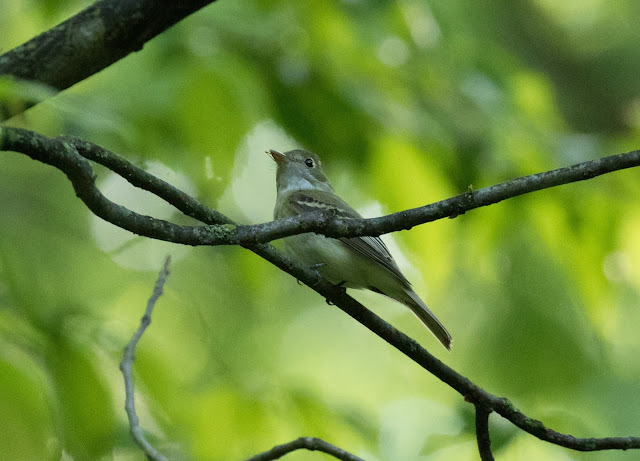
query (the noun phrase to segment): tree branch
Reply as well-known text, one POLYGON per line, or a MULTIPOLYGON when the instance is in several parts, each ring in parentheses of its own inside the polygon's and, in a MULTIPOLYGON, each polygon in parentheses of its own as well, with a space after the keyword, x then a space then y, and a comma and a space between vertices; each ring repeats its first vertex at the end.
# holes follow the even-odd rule
MULTIPOLYGON (((137 214, 106 199, 95 187, 92 166, 80 153, 112 169, 133 184, 155 194, 185 213, 208 224, 233 223, 223 215, 206 207, 167 183, 156 178, 104 149, 94 152, 90 143, 81 143, 77 140, 53 140, 26 130, 3 127, 0 133, 0 150, 14 150, 56 167, 63 171, 72 183, 76 193, 95 214, 120 227, 153 238, 196 245, 229 244, 236 229, 234 225, 205 227, 181 226, 137 214)), ((242 242, 244 246, 304 283, 429 372, 476 405, 481 405, 488 411, 495 411, 518 427, 542 440, 579 451, 590 451, 614 449, 640 449, 640 437, 577 438, 548 429, 539 421, 528 417, 515 408, 508 400, 488 393, 426 351, 419 343, 393 327, 352 298, 343 290, 318 277, 311 269, 299 266, 268 244, 255 244, 242 242)), ((425 207, 449 210, 432 216, 445 217, 539 189, 578 180, 637 165, 640 161, 638 150, 571 167, 521 178, 477 191, 465 202, 466 194, 425 207), (505 192, 509 183, 513 184, 513 191, 505 192)), ((410 210, 387 217, 361 221, 375 223, 416 211, 410 210)), ((381 230, 371 227, 372 235, 378 235, 390 229, 381 230)), ((370 235, 362 233, 348 234, 344 235, 370 235)))
POLYGON ((213 245, 213 241, 228 232, 224 227, 215 228, 204 226, 180 226, 158 219, 136 213, 107 199, 95 185, 95 176, 91 165, 86 158, 82 157, 70 143, 50 138, 22 129, 6 127, 0 127, 0 150, 11 150, 23 153, 34 159, 56 167, 64 173, 71 182, 76 194, 94 214, 107 221, 141 236, 190 245, 199 245, 206 241, 213 245))
POLYGON ((327 213, 316 213, 250 226, 238 226, 218 212, 208 209, 204 222, 213 226, 183 226, 135 213, 106 199, 95 186, 94 175, 91 165, 86 161, 85 156, 105 165, 137 186, 153 192, 190 216, 195 217, 203 210, 197 211, 197 201, 187 199, 185 194, 171 189, 167 183, 155 178, 148 184, 151 176, 117 156, 88 142, 81 142, 75 139, 54 140, 27 130, 2 126, 0 134, 0 150, 11 150, 23 153, 34 159, 55 166, 65 173, 71 181, 78 197, 98 216, 138 235, 188 245, 241 245, 246 247, 278 238, 308 232, 314 232, 331 237, 377 236, 382 234, 410 228, 414 226, 446 217, 453 217, 476 208, 489 205, 512 197, 562 184, 591 178, 618 170, 640 165, 640 150, 616 155, 555 170, 523 177, 467 193, 429 205, 377 218, 359 220, 338 218, 327 213))
POLYGON ((239 226, 230 238, 235 243, 239 244, 247 242, 265 242, 305 232, 315 232, 330 237, 380 236, 387 233, 410 229, 415 226, 445 218, 454 218, 474 209, 494 204, 510 198, 553 187, 594 178, 615 171, 640 166, 640 150, 609 156, 549 171, 516 178, 491 186, 469 191, 451 198, 420 207, 403 211, 380 217, 360 220, 338 218, 330 213, 316 213, 250 226, 239 226))
POLYGON ((159 196, 185 214, 208 224, 233 224, 235 228, 227 227, 217 228, 203 245, 248 245, 270 241, 307 232, 312 232, 335 238, 343 237, 378 236, 446 218, 454 218, 474 209, 494 204, 510 198, 561 185, 589 179, 619 170, 640 166, 640 150, 614 155, 553 170, 521 177, 459 195, 424 206, 370 219, 343 219, 330 212, 311 213, 261 224, 247 225, 238 225, 215 210, 202 210, 196 200, 179 191, 171 190, 170 184, 158 179, 113 153, 88 141, 68 137, 62 139, 75 147, 82 156, 101 164, 119 174, 133 185, 142 188, 159 196), (203 214, 209 216, 203 220, 203 214))
POLYGON ((123 375, 125 387, 125 410, 129 419, 130 432, 135 442, 149 459, 155 461, 167 461, 167 458, 157 451, 147 440, 142 429, 139 424, 139 419, 135 410, 134 393, 134 386, 132 372, 132 368, 135 357, 135 350, 139 341, 146 329, 151 324, 151 316, 156 302, 163 292, 163 288, 169 273, 170 258, 168 255, 159 274, 151 296, 148 301, 146 309, 139 326, 129 342, 124 349, 123 357, 120 365, 120 369, 123 375))
POLYGON ((492 411, 481 405, 477 404, 475 405, 476 417, 475 423, 476 425, 476 434, 479 453, 482 461, 495 461, 491 450, 491 442, 489 428, 489 417, 492 411))
POLYGON ((364 460, 323 440, 315 437, 300 437, 300 438, 284 444, 273 447, 271 450, 258 454, 245 461, 269 461, 278 459, 287 454, 300 449, 305 449, 311 451, 320 451, 330 455, 342 461, 364 461, 364 460))
MULTIPOLYGON (((100 0, 64 22, 0 56, 0 75, 7 75, 23 80, 39 82, 56 90, 61 91, 96 73, 133 52, 141 50, 144 44, 177 22, 215 0, 185 0, 174 2, 159 2, 152 0, 100 0)), ((35 104, 40 101, 29 101, 27 107, 17 108, 0 107, 0 121, 8 118, 35 104)))

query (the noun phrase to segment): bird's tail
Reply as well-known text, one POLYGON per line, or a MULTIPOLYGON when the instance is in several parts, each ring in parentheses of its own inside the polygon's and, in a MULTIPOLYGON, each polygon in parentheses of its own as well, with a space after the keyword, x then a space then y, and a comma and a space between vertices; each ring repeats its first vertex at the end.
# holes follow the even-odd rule
POLYGON ((400 299, 396 298, 411 309, 412 311, 443 345, 449 351, 451 347, 452 338, 447 330, 415 292, 410 286, 403 288, 404 295, 400 299))

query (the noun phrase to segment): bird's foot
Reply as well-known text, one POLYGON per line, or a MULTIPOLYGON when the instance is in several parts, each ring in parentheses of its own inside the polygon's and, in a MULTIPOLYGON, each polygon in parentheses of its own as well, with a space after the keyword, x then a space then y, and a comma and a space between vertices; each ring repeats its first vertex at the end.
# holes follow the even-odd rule
POLYGON ((323 262, 315 264, 311 266, 310 265, 310 269, 314 271, 318 278, 320 278, 322 277, 318 270, 318 268, 325 266, 325 263, 323 262))
MULTIPOLYGON (((322 279, 322 275, 320 273, 317 269, 325 265, 325 263, 318 263, 311 266, 309 266, 309 269, 313 270, 317 278, 317 280, 311 285, 309 286, 314 286, 322 279)), ((300 280, 296 279, 297 284, 300 285, 302 284, 300 280)))
MULTIPOLYGON (((317 269, 325 265, 325 263, 318 263, 308 267, 315 272, 314 273, 318 279, 316 282, 316 285, 322 277, 318 270, 317 269)), ((302 284, 299 279, 296 279, 297 284, 300 285, 302 284)))
POLYGON ((319 268, 325 265, 324 261, 320 263, 315 264, 309 267, 311 268, 309 269, 313 270, 317 278, 317 279, 313 286, 315 286, 322 278, 322 276, 318 270, 318 268, 319 268))

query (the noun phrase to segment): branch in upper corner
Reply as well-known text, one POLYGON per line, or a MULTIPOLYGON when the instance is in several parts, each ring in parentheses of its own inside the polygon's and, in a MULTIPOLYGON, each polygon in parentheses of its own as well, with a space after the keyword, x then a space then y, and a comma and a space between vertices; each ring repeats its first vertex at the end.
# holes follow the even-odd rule
POLYGON ((162 294, 164 285, 169 274, 170 257, 168 255, 159 274, 152 293, 147 303, 146 309, 139 326, 129 342, 124 349, 123 357, 120 366, 124 379, 125 389, 125 409, 129 420, 130 432, 134 440, 148 458, 154 461, 167 461, 167 458, 156 450, 147 440, 142 429, 139 424, 139 419, 135 410, 134 393, 134 388, 132 370, 133 363, 135 359, 135 349, 146 328, 150 325, 152 312, 157 301, 162 294))
POLYGON ((492 411, 480 404, 476 404, 475 407, 476 417, 475 421, 477 442, 480 457, 482 461, 495 461, 491 450, 491 442, 489 428, 489 417, 492 411))
MULTIPOLYGON (((69 19, 0 56, 0 75, 12 76, 18 79, 36 82, 61 91, 100 71, 132 52, 140 50, 146 42, 192 13, 215 0, 192 0, 173 2, 164 2, 160 8, 155 0, 100 0, 88 7, 69 19)), ((22 107, 0 107, 0 121, 13 116, 38 102, 32 101, 27 103, 22 107)))
POLYGON ((288 443, 276 446, 270 450, 251 457, 247 461, 269 461, 281 458, 287 454, 300 449, 305 449, 311 451, 320 451, 332 456, 342 461, 364 461, 364 460, 323 440, 315 437, 301 437, 288 443))

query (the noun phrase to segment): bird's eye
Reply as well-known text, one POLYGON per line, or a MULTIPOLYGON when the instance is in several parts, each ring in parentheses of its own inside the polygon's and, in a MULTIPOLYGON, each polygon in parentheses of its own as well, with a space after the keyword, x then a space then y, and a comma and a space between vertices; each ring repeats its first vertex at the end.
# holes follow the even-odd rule
POLYGON ((311 158, 306 158, 305 161, 306 166, 310 168, 314 167, 315 165, 315 163, 313 159, 311 158))

